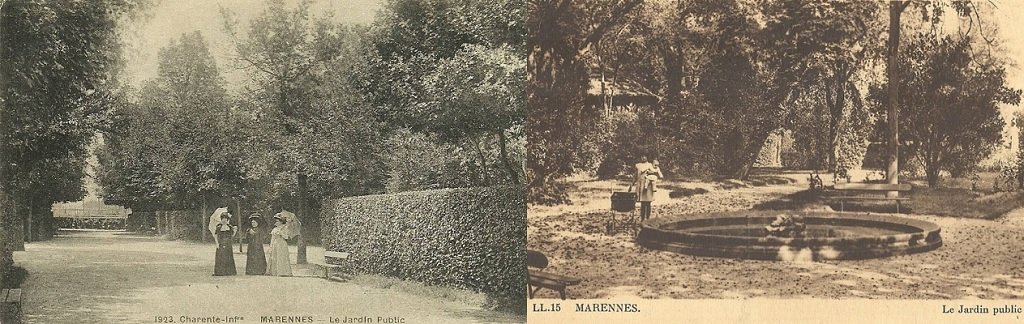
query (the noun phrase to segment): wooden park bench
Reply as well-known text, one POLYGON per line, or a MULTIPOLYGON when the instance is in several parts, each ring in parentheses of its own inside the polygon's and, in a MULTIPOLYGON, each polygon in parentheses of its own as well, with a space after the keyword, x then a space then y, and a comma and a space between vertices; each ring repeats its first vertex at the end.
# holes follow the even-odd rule
POLYGON ((834 189, 843 195, 831 198, 840 202, 840 212, 844 211, 844 202, 847 200, 891 200, 896 202, 896 213, 900 212, 901 201, 906 201, 911 199, 906 197, 886 197, 885 193, 890 191, 909 192, 913 187, 909 184, 875 184, 854 183, 850 184, 835 184, 834 189), (854 195, 857 192, 865 192, 882 193, 883 197, 876 196, 854 195))
POLYGON ((528 287, 529 291, 529 297, 533 298, 536 292, 542 288, 546 288, 558 291, 561 299, 565 301, 566 297, 565 291, 567 286, 575 285, 580 283, 581 279, 575 278, 544 272, 541 271, 548 266, 548 259, 543 253, 531 250, 527 250, 527 261, 529 277, 528 287))
POLYGON ((21 306, 22 300, 21 289, 2 289, 0 292, 0 323, 21 323, 21 306))
POLYGON ((333 270, 343 270, 348 268, 348 262, 351 262, 350 257, 350 253, 346 252, 330 251, 324 251, 324 263, 322 266, 323 273, 323 277, 329 279, 334 278, 330 276, 333 270), (341 260, 342 264, 332 264, 331 259, 341 260))

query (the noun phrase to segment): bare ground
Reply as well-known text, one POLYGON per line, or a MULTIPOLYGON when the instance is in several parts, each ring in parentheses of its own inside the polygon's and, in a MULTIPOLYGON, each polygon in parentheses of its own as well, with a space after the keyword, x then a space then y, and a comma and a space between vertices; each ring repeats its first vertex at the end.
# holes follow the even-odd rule
MULTIPOLYGON (((551 212, 556 208, 531 206, 528 218, 528 247, 548 254, 551 262, 547 271, 583 278, 583 283, 568 289, 569 298, 641 297, 646 298, 872 298, 880 299, 1007 298, 1024 298, 1024 222, 1024 210, 1018 209, 992 220, 930 215, 900 215, 938 223, 942 229, 943 247, 927 253, 870 260, 813 262, 806 263, 699 257, 646 249, 636 245, 629 234, 606 235, 602 225, 614 216, 621 218, 627 214, 611 212, 607 203, 608 195, 591 194, 588 202, 585 194, 575 193, 576 206, 563 206, 561 212, 551 212)), ((780 200, 807 187, 804 183, 759 187, 744 187, 727 190, 717 188, 706 194, 676 199, 659 199, 661 203, 655 205, 653 217, 669 214, 748 210, 759 204, 780 200)), ((613 182, 590 182, 580 187, 613 188, 620 185, 613 182)), ((542 289, 537 298, 557 298, 557 293, 542 289)))
MULTIPOLYGON (((484 297, 478 294, 437 287, 430 287, 378 277, 358 276, 351 281, 342 283, 314 277, 311 265, 293 265, 296 277, 244 276, 245 255, 235 251, 235 260, 240 276, 212 277, 214 245, 166 241, 159 238, 137 236, 116 232, 65 232, 53 240, 28 244, 27 251, 15 253, 15 262, 29 271, 29 277, 22 287, 24 292, 23 312, 26 323, 157 323, 157 317, 169 316, 178 324, 181 316, 202 317, 215 316, 220 317, 239 316, 245 319, 238 323, 260 323, 260 316, 311 316, 326 323, 333 317, 403 317, 407 323, 525 322, 524 318, 482 309, 484 297)), ((310 246, 309 257, 311 261, 323 257, 323 250, 310 246)))

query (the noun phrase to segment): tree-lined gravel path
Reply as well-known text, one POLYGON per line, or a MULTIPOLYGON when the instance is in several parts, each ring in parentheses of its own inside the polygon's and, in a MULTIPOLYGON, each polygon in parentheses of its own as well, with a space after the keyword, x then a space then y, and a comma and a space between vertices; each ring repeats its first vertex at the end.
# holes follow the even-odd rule
MULTIPOLYGON (((378 284, 367 284, 364 276, 342 283, 314 277, 310 265, 295 268, 296 277, 248 276, 212 277, 214 249, 212 244, 187 243, 133 235, 121 232, 72 231, 64 232, 53 240, 28 244, 25 252, 15 252, 16 263, 29 271, 30 275, 22 287, 24 292, 23 312, 26 323, 159 323, 160 318, 181 324, 182 317, 219 317, 223 321, 237 316, 243 318, 239 323, 261 323, 261 316, 312 316, 315 323, 329 323, 332 319, 371 317, 376 324, 378 317, 403 317, 407 323, 523 322, 522 318, 482 309, 478 300, 470 298, 452 298, 444 293, 431 292, 437 288, 406 289, 386 288, 378 284)), ((244 273, 245 255, 235 250, 235 260, 240 274, 244 273)), ((322 257, 322 251, 311 247, 309 256, 311 261, 322 257)))

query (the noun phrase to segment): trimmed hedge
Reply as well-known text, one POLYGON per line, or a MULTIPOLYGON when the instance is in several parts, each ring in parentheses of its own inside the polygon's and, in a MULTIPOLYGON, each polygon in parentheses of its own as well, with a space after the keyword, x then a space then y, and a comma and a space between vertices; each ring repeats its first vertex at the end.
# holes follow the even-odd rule
POLYGON ((355 197, 326 201, 322 210, 323 229, 322 236, 325 248, 331 251, 350 252, 354 267, 358 272, 382 275, 429 284, 468 289, 486 293, 497 307, 522 313, 526 310, 525 224, 526 208, 523 190, 517 187, 490 187, 483 188, 446 189, 355 197))

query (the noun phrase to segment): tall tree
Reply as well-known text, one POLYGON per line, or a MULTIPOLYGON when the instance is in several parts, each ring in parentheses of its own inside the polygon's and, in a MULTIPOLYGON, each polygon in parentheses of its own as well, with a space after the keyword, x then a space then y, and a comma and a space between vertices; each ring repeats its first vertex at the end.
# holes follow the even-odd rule
POLYGON ((598 114, 585 110, 584 96, 589 86, 589 78, 583 55, 614 27, 620 24, 644 2, 640 0, 614 0, 583 3, 567 0, 528 0, 527 4, 528 16, 528 37, 526 41, 528 69, 527 92, 527 132, 528 142, 527 181, 530 200, 536 202, 555 203, 567 200, 563 193, 552 192, 549 187, 551 180, 570 174, 593 163, 597 155, 584 149, 594 139, 593 124, 598 114))
MULTIPOLYGON (((119 95, 116 78, 122 60, 116 22, 146 1, 103 0, 86 2, 8 0, 0 2, 0 71, 0 149, 0 199, 25 199, 33 190, 20 191, 28 187, 13 187, 10 182, 34 177, 33 172, 61 172, 67 170, 64 166, 80 161, 85 152, 85 147, 97 129, 103 125, 110 105, 119 95), (28 166, 43 160, 55 162, 51 168, 31 170, 28 166)), ((10 250, 13 236, 21 221, 13 213, 5 212, 0 216, 0 277, 4 277, 12 261, 10 250)), ((68 179, 73 183, 81 184, 81 179, 68 179)), ((72 195, 56 198, 73 200, 72 195)), ((76 194, 75 190, 66 193, 76 194)))
MULTIPOLYGON (((901 58, 902 87, 908 91, 900 96, 898 104, 903 136, 910 143, 903 149, 917 157, 924 167, 929 186, 937 186, 941 171, 948 171, 954 174, 964 174, 971 171, 999 145, 1005 123, 1000 116, 999 104, 1019 104, 1021 90, 1007 88, 1004 62, 973 51, 970 37, 936 36, 933 32, 915 34, 901 58)), ((887 101, 892 99, 882 96, 887 101)))
MULTIPOLYGON (((263 161, 275 166, 276 173, 283 172, 293 176, 295 196, 294 202, 298 216, 303 222, 317 228, 318 218, 310 212, 310 177, 312 165, 296 157, 306 154, 309 149, 304 141, 314 134, 303 131, 309 126, 303 124, 317 119, 316 88, 326 63, 334 61, 342 55, 344 28, 331 22, 325 18, 316 19, 310 15, 311 1, 302 1, 293 9, 288 9, 282 0, 268 0, 266 9, 251 21, 244 37, 239 34, 236 22, 230 12, 223 10, 227 31, 233 35, 236 43, 237 60, 250 74, 254 82, 256 97, 261 98, 261 105, 271 109, 265 112, 266 121, 278 139, 276 149, 265 152, 269 159, 263 161)), ((306 263, 306 244, 308 227, 298 237, 297 263, 306 263)))
MULTIPOLYGON (((886 179, 888 184, 897 184, 899 173, 899 106, 901 76, 899 73, 900 69, 899 52, 902 23, 902 14, 912 5, 916 4, 920 10, 925 20, 930 20, 934 25, 939 22, 947 5, 953 8, 960 17, 967 17, 970 25, 981 24, 981 19, 974 1, 961 1, 957 0, 945 2, 902 0, 902 1, 889 1, 889 26, 888 31, 886 72, 887 80, 887 109, 886 113, 887 127, 887 160, 886 179)), ((892 197, 898 196, 898 191, 892 191, 886 194, 892 197)))
MULTIPOLYGON (((422 137, 443 141, 439 145, 455 145, 475 154, 475 172, 464 176, 481 179, 476 185, 490 185, 498 183, 520 183, 521 169, 508 148, 509 144, 525 137, 520 130, 525 118, 524 93, 516 87, 525 81, 525 67, 518 67, 525 59, 524 45, 525 35, 525 8, 515 1, 391 0, 381 12, 371 30, 371 47, 367 60, 373 73, 361 81, 363 91, 372 102, 379 118, 393 129, 404 128, 437 136, 422 137)), ((406 136, 400 131, 394 136, 406 136)))
MULTIPOLYGON (((888 184, 899 184, 899 133, 898 114, 899 86, 901 81, 898 71, 899 48, 901 27, 901 17, 904 10, 910 5, 911 1, 890 1, 889 6, 889 26, 887 48, 887 58, 886 71, 888 90, 887 114, 886 114, 888 129, 888 160, 886 172, 886 179, 888 184)), ((886 194, 893 197, 898 196, 898 191, 893 191, 886 194)))
MULTIPOLYGON (((199 31, 182 35, 161 49, 158 55, 159 64, 156 78, 146 81, 138 96, 139 103, 123 105, 117 112, 116 127, 106 133, 105 147, 99 153, 100 169, 99 175, 105 198, 142 210, 160 208, 209 208, 209 204, 239 195, 246 178, 241 167, 240 148, 232 143, 230 136, 233 126, 229 120, 229 100, 215 61, 199 31)), ((206 236, 203 231, 200 236, 205 240, 206 236)))

